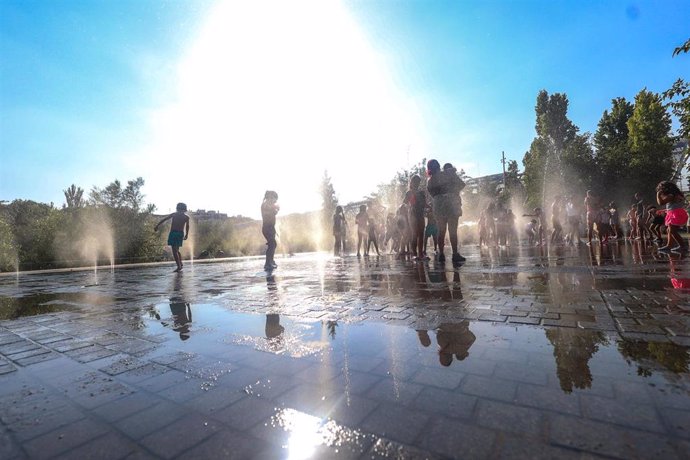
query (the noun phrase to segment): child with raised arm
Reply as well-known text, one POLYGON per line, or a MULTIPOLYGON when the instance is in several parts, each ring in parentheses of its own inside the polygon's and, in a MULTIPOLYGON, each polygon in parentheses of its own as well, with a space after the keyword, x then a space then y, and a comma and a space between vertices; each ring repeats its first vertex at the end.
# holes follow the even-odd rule
POLYGON ((687 225, 688 221, 688 212, 684 209, 685 203, 684 195, 674 183, 667 181, 663 181, 658 184, 656 190, 657 204, 666 206, 665 224, 667 228, 667 242, 666 246, 659 248, 660 253, 669 251, 680 252, 685 249, 685 244, 679 232, 681 226, 687 225))
POLYGON ((278 267, 274 260, 275 251, 277 246, 275 225, 276 223, 276 216, 279 210, 279 205, 277 204, 278 196, 277 192, 268 190, 265 194, 261 207, 262 221, 262 233, 267 241, 266 259, 265 261, 264 270, 269 272, 278 267))
POLYGON ((183 243, 188 237, 189 229, 189 217, 184 213, 187 211, 187 207, 185 203, 178 203, 176 207, 176 212, 168 215, 155 225, 154 231, 158 230, 159 226, 169 219, 172 219, 171 226, 167 242, 171 247, 173 255, 177 268, 174 272, 178 272, 182 271, 183 267, 179 250, 183 243))

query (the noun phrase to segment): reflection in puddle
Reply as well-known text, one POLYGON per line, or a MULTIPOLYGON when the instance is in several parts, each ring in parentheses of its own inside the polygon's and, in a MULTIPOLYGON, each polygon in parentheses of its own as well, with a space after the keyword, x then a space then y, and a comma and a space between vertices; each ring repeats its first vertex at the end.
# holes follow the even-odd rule
POLYGON ((630 365, 633 360, 637 366, 637 374, 644 377, 651 376, 654 371, 663 373, 667 375, 687 374, 689 370, 690 352, 685 348, 672 343, 634 341, 626 340, 620 340, 617 345, 618 350, 630 365))
POLYGON ((567 393, 572 392, 573 388, 582 389, 591 388, 592 382, 592 374, 589 367, 589 361, 597 353, 600 344, 607 345, 609 341, 602 332, 582 330, 571 328, 555 328, 546 330, 546 336, 553 347, 553 354, 556 360, 557 374, 561 389, 567 393))
POLYGON ((86 306, 90 307, 109 304, 110 299, 90 292, 78 292, 76 293, 56 293, 36 294, 20 297, 4 297, 0 296, 0 320, 6 320, 57 312, 70 311, 80 311, 82 306, 86 306))
MULTIPOLYGON (((454 359, 459 361, 463 360, 469 356, 469 349, 475 341, 476 337, 469 328, 469 321, 463 321, 458 323, 442 323, 435 331, 436 339, 438 346, 439 363, 446 367, 451 365, 454 359)), ((421 345, 428 348, 432 343, 428 330, 417 330, 417 335, 421 345)))
POLYGON ((333 447, 336 454, 343 447, 361 453, 364 449, 366 440, 373 438, 371 434, 366 434, 359 430, 350 429, 328 419, 323 419, 292 409, 279 409, 275 415, 271 417, 270 425, 274 428, 279 428, 289 433, 287 444, 283 447, 287 449, 287 459, 305 459, 312 458, 318 446, 324 446, 333 447))
MULTIPOLYGON (((394 399, 400 399, 400 390, 412 376, 422 372, 428 366, 451 369, 472 374, 476 369, 515 369, 517 373, 546 372, 555 378, 556 384, 565 394, 592 388, 601 369, 605 378, 642 379, 646 384, 681 383, 690 389, 689 356, 687 348, 675 344, 622 340, 614 333, 573 328, 543 328, 528 326, 514 327, 479 321, 442 322, 437 326, 417 330, 377 323, 340 323, 328 320, 318 321, 298 320, 273 313, 262 315, 233 313, 211 304, 192 306, 195 311, 194 328, 185 346, 188 350, 200 353, 224 354, 222 346, 238 346, 291 359, 314 357, 324 366, 338 366, 343 375, 345 397, 349 400, 352 368, 374 360, 382 363, 382 369, 390 377, 394 399), (501 367, 506 364, 524 363, 525 368, 501 367), (631 374, 631 366, 637 370, 631 374)), ((244 390, 250 394, 261 393, 271 386, 270 379, 258 381, 244 390)), ((511 380, 512 376, 509 371, 503 370, 495 378, 511 380)), ((154 328, 162 323, 149 319, 150 326, 154 328)))
POLYGON ((291 322, 292 326, 288 332, 285 332, 285 327, 280 324, 280 316, 277 314, 267 314, 265 318, 265 337, 258 337, 245 334, 232 334, 228 342, 233 344, 240 345, 249 346, 257 350, 277 354, 283 354, 295 358, 299 358, 316 354, 329 346, 327 342, 309 339, 304 331, 312 328, 310 325, 291 322))

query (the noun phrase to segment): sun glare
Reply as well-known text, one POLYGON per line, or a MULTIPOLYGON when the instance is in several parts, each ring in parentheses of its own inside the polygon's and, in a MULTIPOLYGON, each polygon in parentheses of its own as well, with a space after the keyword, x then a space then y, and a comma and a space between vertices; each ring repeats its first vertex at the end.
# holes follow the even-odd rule
POLYGON ((264 189, 279 191, 282 213, 320 208, 318 186, 325 170, 329 173, 341 202, 356 200, 374 190, 376 184, 387 180, 411 158, 416 159, 424 149, 413 102, 400 97, 382 62, 343 4, 332 1, 258 2, 228 1, 217 4, 177 67, 175 102, 151 112, 151 143, 131 159, 146 171, 148 198, 162 208, 184 198, 192 208, 218 209, 233 214, 257 216, 264 189))

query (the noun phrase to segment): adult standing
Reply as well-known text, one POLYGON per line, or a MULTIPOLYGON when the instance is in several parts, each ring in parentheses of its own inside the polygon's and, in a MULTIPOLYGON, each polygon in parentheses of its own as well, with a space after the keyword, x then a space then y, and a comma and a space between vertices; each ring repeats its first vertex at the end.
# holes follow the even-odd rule
POLYGON ((280 206, 277 204, 278 194, 274 191, 266 191, 261 207, 261 211, 263 223, 262 228, 262 232, 267 242, 266 259, 264 269, 269 272, 278 267, 277 266, 274 261, 274 256, 277 245, 275 223, 276 225, 276 216, 280 206))
POLYGON ((427 189, 432 198, 433 211, 436 218, 439 231, 438 243, 439 247, 439 253, 438 258, 439 262, 445 262, 444 248, 446 231, 448 232, 452 250, 452 261, 455 266, 466 259, 458 253, 458 239, 457 235, 458 221, 461 214, 461 207, 459 199, 459 193, 465 185, 453 169, 441 170, 438 160, 432 159, 427 164, 427 171, 430 176, 427 185, 427 189))

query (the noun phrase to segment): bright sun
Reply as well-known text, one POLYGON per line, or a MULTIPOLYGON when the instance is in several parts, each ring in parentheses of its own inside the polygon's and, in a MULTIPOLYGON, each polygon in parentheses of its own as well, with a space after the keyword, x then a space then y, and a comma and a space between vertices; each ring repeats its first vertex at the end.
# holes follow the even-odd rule
POLYGON ((151 113, 152 136, 150 144, 132 160, 146 171, 148 198, 164 211, 178 201, 186 201, 192 209, 204 208, 256 217, 265 189, 278 190, 283 213, 318 209, 321 201, 317 191, 324 169, 328 171, 341 202, 356 200, 373 191, 377 183, 389 180, 397 170, 423 154, 422 129, 412 102, 400 96, 380 59, 343 4, 331 1, 229 1, 217 4, 177 67, 175 102, 151 113))

